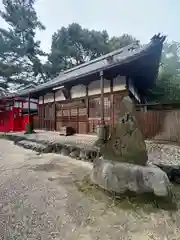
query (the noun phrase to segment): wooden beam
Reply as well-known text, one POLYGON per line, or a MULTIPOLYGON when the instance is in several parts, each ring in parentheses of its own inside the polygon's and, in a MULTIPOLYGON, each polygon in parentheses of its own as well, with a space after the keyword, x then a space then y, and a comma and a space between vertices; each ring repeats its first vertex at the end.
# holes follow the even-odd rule
POLYGON ((30 93, 28 96, 28 124, 30 124, 30 93))
POLYGON ((55 90, 54 92, 54 131, 56 131, 56 107, 55 94, 55 90))
POLYGON ((101 91, 100 104, 100 112, 101 120, 101 124, 102 124, 106 123, 104 121, 104 80, 103 71, 100 71, 100 87, 101 91))
POLYGON ((24 103, 22 100, 21 105, 21 110, 23 114, 24 103))
POLYGON ((45 129, 45 119, 44 121, 45 117, 45 113, 44 102, 44 95, 43 93, 42 100, 43 100, 42 105, 42 110, 43 108, 42 114, 43 112, 42 117, 42 121, 43 125, 42 123, 42 128, 45 129))
POLYGON ((87 118, 86 131, 87 134, 89 131, 89 104, 88 91, 88 84, 86 84, 86 104, 87 118))
POLYGON ((113 86, 113 78, 111 78, 110 81, 110 119, 111 127, 110 125, 111 129, 113 129, 114 125, 114 101, 113 86))

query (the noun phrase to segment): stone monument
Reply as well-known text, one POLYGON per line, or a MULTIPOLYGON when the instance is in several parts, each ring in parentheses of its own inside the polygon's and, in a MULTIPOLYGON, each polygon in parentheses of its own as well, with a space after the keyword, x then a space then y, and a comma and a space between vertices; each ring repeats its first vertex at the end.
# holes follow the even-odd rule
POLYGON ((112 191, 118 193, 124 193, 130 191, 137 193, 137 194, 151 192, 158 196, 164 197, 168 197, 172 198, 173 195, 171 189, 171 185, 167 176, 160 168, 153 166, 148 166, 146 165, 148 158, 144 138, 138 126, 138 123, 136 117, 136 111, 134 105, 132 101, 129 97, 125 97, 122 102, 120 108, 116 125, 106 143, 100 146, 100 149, 102 157, 94 160, 92 173, 91 175, 91 179, 94 183, 107 190, 112 191))
POLYGON ((125 97, 122 101, 120 107, 120 111, 119 111, 116 125, 113 130, 108 140, 105 144, 101 146, 100 150, 103 157, 114 161, 131 163, 135 164, 144 165, 146 164, 148 158, 147 155, 146 147, 143 135, 138 127, 138 124, 136 118, 136 111, 134 105, 129 97, 125 97))

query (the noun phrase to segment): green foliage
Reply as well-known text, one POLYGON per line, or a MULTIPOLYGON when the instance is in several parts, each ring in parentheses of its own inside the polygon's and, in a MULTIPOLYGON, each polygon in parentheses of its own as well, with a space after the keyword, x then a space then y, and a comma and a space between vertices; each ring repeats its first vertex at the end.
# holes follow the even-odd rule
POLYGON ((112 51, 122 47, 126 46, 135 42, 139 42, 139 41, 130 35, 126 34, 121 35, 123 36, 117 37, 113 37, 109 40, 108 44, 109 46, 109 50, 112 51))
POLYGON ((150 100, 155 100, 161 102, 166 102, 180 101, 180 57, 179 53, 180 47, 180 43, 174 42, 170 43, 165 43, 163 49, 161 62, 161 66, 160 67, 156 85, 150 92, 150 100))
POLYGON ((77 23, 71 23, 67 28, 63 27, 55 33, 52 37, 51 52, 49 56, 48 61, 46 64, 47 73, 51 76, 55 76, 62 70, 67 69, 98 57, 111 51, 129 44, 136 40, 131 36, 126 34, 121 36, 122 37, 117 37, 109 38, 107 31, 100 31, 90 30, 83 28, 77 23))
POLYGON ((6 85, 2 86, 2 90, 11 86, 14 87, 25 85, 32 81, 37 81, 38 79, 45 78, 42 69, 42 65, 38 56, 42 56, 46 55, 40 50, 40 42, 34 40, 35 36, 36 29, 43 30, 46 28, 38 20, 34 6, 34 0, 3 0, 4 10, 0 10, 0 15, 6 22, 9 26, 8 30, 0 28, 0 78, 2 83, 6 85))
MULTIPOLYGON (((52 39, 51 51, 48 57, 48 61, 44 64, 41 63, 40 58, 42 56, 48 56, 40 48, 40 42, 35 40, 35 36, 36 30, 44 30, 45 28, 38 19, 34 6, 35 0, 3 0, 4 10, 0 10, 0 15, 10 28, 4 29, 0 28, 0 91, 6 91, 12 88, 22 87, 31 82, 44 82, 51 79, 56 76, 62 71, 91 60, 109 52, 125 46, 137 41, 133 36, 126 34, 119 36, 109 37, 107 31, 102 31, 90 30, 83 28, 77 23, 72 23, 67 28, 63 27, 53 34, 52 39)), ((180 68, 180 54, 179 56, 180 43, 173 42, 171 43, 165 43, 163 49, 161 65, 156 87, 150 90, 149 99, 160 101, 172 101, 176 100, 180 101, 180 78, 179 74, 180 68)))
MULTIPOLYGON (((64 26, 53 35, 52 40, 51 51, 47 62, 44 66, 44 70, 49 78, 54 77, 58 75, 60 71, 64 70, 91 60, 109 52, 125 46, 138 41, 132 36, 127 34, 123 34, 122 36, 110 38, 106 31, 100 31, 90 30, 83 28, 77 23, 73 23, 66 28, 64 26)), ((161 64, 156 86, 149 91, 149 99, 164 102, 171 101, 180 100, 180 87, 179 82, 180 60, 179 51, 180 43, 173 42, 171 43, 165 43, 162 54, 161 64)))

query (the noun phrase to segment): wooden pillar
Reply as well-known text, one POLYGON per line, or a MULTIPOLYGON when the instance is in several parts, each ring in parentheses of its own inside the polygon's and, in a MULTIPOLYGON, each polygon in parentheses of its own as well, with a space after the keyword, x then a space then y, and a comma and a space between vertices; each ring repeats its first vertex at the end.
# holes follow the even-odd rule
POLYGON ((89 105, 88 92, 88 83, 86 86, 86 104, 87 118, 86 131, 86 133, 89 133, 89 105))
POLYGON ((21 104, 21 110, 23 114, 24 103, 22 99, 21 104))
POLYGON ((30 124, 30 93, 28 96, 28 124, 30 124))
POLYGON ((101 91, 100 104, 100 110, 101 124, 103 125, 105 124, 104 119, 104 80, 103 71, 100 71, 100 87, 101 91))
POLYGON ((111 78, 110 81, 110 119, 111 127, 110 125, 111 129, 113 129, 114 125, 114 102, 113 87, 113 78, 111 78))
POLYGON ((24 105, 24 101, 22 99, 21 104, 21 121, 23 121, 23 111, 24 105))
POLYGON ((45 129, 45 114, 44 101, 44 95, 43 93, 42 100, 43 100, 42 105, 42 129, 45 129))
POLYGON ((77 119, 76 124, 76 132, 79 133, 80 133, 80 128, 79 123, 80 125, 79 118, 80 120, 79 113, 79 107, 77 107, 77 114, 76 121, 77 119))
POLYGON ((56 131, 56 107, 55 94, 55 90, 54 92, 54 131, 56 131))

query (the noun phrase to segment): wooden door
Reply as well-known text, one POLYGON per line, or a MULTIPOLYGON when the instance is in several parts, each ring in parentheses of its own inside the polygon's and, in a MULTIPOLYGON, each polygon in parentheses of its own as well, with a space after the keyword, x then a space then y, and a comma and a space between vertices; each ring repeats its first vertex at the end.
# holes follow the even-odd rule
POLYGON ((39 124, 39 129, 43 130, 44 128, 44 105, 43 104, 39 104, 38 106, 38 110, 39 124))
MULTIPOLYGON (((100 96, 96 97, 93 97, 89 98, 89 133, 94 134, 97 132, 97 125, 99 125, 101 121, 101 107, 100 96)), ((110 125, 111 115, 111 99, 110 94, 106 94, 104 97, 104 117, 105 123, 108 127, 110 125)))
POLYGON ((44 104, 44 129, 50 131, 54 131, 55 129, 55 106, 54 102, 52 103, 48 103, 44 104))
POLYGON ((87 132, 87 122, 88 124, 87 110, 84 99, 80 99, 82 100, 75 100, 69 101, 65 103, 57 103, 56 106, 56 130, 58 131, 64 126, 68 126, 73 128, 75 133, 86 134, 87 132))

